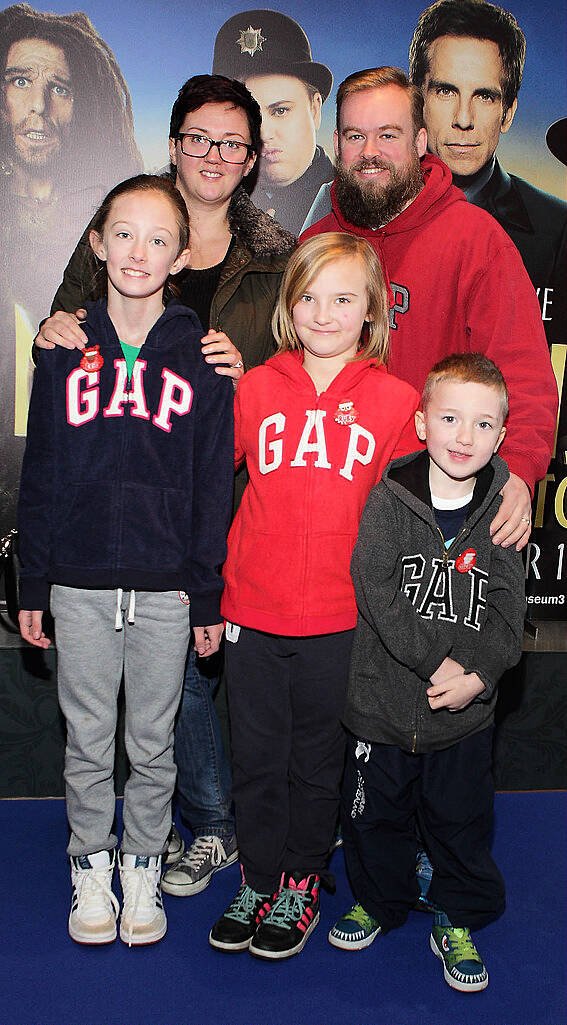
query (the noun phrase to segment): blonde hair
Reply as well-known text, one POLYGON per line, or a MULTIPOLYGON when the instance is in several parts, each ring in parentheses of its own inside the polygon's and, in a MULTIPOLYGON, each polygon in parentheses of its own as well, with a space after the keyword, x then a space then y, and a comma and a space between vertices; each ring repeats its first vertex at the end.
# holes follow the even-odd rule
POLYGON ((279 352, 299 349, 303 348, 293 325, 292 312, 293 308, 321 271, 332 262, 341 259, 354 259, 359 261, 365 273, 368 304, 368 324, 363 327, 360 348, 356 358, 376 357, 379 363, 386 362, 389 342, 389 301, 380 260, 368 242, 358 236, 337 232, 328 232, 316 236, 301 244, 291 256, 283 276, 279 296, 272 319, 272 328, 279 352))
POLYGON ((449 355, 434 365, 427 376, 422 395, 422 409, 425 410, 432 397, 433 391, 440 382, 447 381, 481 384, 494 389, 498 393, 501 402, 502 422, 507 419, 509 408, 508 390, 503 376, 497 365, 489 358, 477 352, 468 352, 449 355))

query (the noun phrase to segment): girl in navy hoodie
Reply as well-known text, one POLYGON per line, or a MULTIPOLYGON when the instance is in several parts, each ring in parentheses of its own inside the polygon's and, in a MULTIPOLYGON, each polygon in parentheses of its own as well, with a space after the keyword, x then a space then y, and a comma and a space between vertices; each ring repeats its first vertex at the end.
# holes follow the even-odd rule
POLYGON ((198 654, 209 655, 218 649, 223 628, 220 611, 221 577, 232 498, 233 385, 202 360, 200 341, 203 331, 193 311, 172 301, 164 307, 164 289, 170 290, 169 279, 188 262, 188 215, 181 195, 168 180, 143 174, 118 185, 106 198, 92 223, 90 243, 98 259, 106 297, 88 306, 88 348, 41 353, 35 374, 21 482, 19 517, 22 566, 20 627, 23 638, 43 649, 50 644, 42 629, 42 612, 52 609, 58 654, 58 696, 67 724, 65 779, 73 894, 69 922, 70 936, 79 943, 100 944, 115 940, 119 905, 111 887, 117 840, 112 831, 115 808, 113 776, 118 689, 125 675, 125 742, 131 770, 124 792, 123 830, 119 867, 123 898, 119 937, 130 945, 157 942, 167 931, 160 892, 160 869, 171 823, 171 799, 174 785, 173 732, 191 626, 198 654))
POLYGON ((226 663, 233 749, 233 791, 243 882, 234 901, 210 931, 210 944, 222 951, 247 950, 260 958, 283 959, 299 953, 319 918, 319 887, 336 821, 345 742, 339 719, 344 704, 356 607, 349 565, 365 500, 390 459, 419 447, 413 421, 419 398, 411 386, 387 374, 384 364, 388 342, 388 300, 379 260, 367 242, 349 234, 327 233, 310 240, 293 254, 285 272, 272 326, 280 349, 275 358, 245 374, 237 389, 235 409, 236 464, 246 459, 250 479, 230 533, 222 610, 226 620, 226 663))

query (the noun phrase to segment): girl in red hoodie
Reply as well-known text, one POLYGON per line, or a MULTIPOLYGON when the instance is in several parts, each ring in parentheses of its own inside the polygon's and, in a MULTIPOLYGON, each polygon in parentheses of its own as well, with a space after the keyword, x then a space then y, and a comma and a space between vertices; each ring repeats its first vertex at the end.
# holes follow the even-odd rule
POLYGON ((209 942, 222 951, 248 950, 260 958, 283 959, 299 953, 319 919, 319 887, 336 821, 344 754, 344 738, 340 720, 345 697, 356 606, 349 566, 364 502, 389 460, 419 448, 413 421, 419 398, 411 386, 387 374, 388 300, 379 260, 366 240, 342 233, 327 233, 311 239, 292 254, 272 322, 279 353, 264 365, 248 372, 238 386, 235 403, 236 465, 246 459, 250 479, 229 536, 222 612, 226 619, 226 663, 233 749, 233 791, 243 882, 233 902, 211 930, 209 942))

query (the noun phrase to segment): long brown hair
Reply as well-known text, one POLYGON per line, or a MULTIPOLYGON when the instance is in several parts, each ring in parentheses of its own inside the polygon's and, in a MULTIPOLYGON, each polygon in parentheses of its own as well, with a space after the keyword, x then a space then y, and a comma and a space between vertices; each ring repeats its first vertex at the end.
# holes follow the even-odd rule
MULTIPOLYGON (((112 205, 117 198, 132 193, 159 193, 169 200, 174 210, 179 234, 178 255, 189 246, 189 217, 184 199, 169 177, 141 174, 121 182, 108 193, 91 221, 89 229, 95 232, 102 238, 112 205)), ((97 267, 89 294, 92 298, 100 298, 107 293, 107 279, 105 263, 94 254, 97 267)), ((164 303, 178 296, 178 290, 170 276, 164 287, 164 303)))

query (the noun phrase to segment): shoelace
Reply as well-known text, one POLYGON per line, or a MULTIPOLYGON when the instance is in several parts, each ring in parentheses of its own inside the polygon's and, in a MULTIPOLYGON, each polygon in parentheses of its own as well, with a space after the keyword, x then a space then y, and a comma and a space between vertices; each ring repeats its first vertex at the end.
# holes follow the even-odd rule
POLYGON ((197 869, 202 865, 205 860, 210 859, 212 865, 216 867, 227 857, 222 842, 218 836, 203 836, 195 839, 188 851, 183 855, 182 859, 183 863, 192 868, 197 869))
POLYGON ((477 951, 472 939, 470 932, 467 928, 453 928, 444 930, 451 948, 449 952, 452 962, 457 964, 463 961, 468 961, 481 962, 481 958, 477 951))
POLYGON ((131 918, 128 933, 128 946, 132 945, 133 928, 137 914, 140 909, 154 911, 156 902, 156 883, 155 871, 141 866, 130 868, 121 867, 120 878, 123 891, 124 903, 123 916, 131 918))
POLYGON ((278 926, 287 927, 290 918, 295 921, 300 919, 312 899, 312 895, 310 891, 291 889, 286 887, 281 890, 279 896, 264 920, 264 922, 278 926))
POLYGON ((240 888, 236 896, 225 913, 225 917, 241 922, 248 923, 251 914, 255 911, 258 900, 264 896, 266 900, 268 895, 262 895, 251 889, 247 884, 243 883, 240 888))
POLYGON ((77 892, 78 901, 83 905, 83 911, 89 904, 105 908, 109 901, 117 917, 120 905, 117 898, 111 888, 111 881, 109 869, 88 869, 77 872, 74 882, 77 892))

